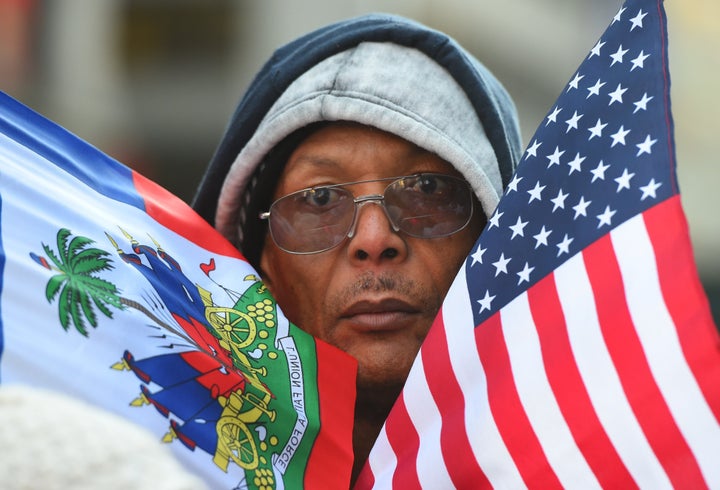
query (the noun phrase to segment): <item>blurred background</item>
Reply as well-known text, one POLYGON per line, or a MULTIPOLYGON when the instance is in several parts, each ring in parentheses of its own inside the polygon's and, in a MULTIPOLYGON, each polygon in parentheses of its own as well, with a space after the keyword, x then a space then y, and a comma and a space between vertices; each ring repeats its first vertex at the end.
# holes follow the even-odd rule
MULTIPOLYGON (((622 4, 621 0, 347 0, 101 0, 0 0, 0 88, 110 155, 146 175, 188 202, 235 106, 252 77, 275 48, 316 27, 361 13, 382 11, 408 16, 451 35, 483 61, 506 86, 518 105, 525 145, 562 89, 622 4)), ((667 0, 669 47, 680 184, 701 277, 718 320, 720 313, 720 173, 717 149, 720 107, 720 3, 716 0, 667 0)))

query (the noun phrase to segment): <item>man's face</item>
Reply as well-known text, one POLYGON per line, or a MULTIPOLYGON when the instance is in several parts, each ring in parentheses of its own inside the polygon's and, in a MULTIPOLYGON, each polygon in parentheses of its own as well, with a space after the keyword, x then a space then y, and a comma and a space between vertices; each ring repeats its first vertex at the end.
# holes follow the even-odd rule
MULTIPOLYGON (((415 357, 461 264, 469 252, 486 220, 477 202, 471 224, 449 237, 426 239, 413 237, 394 231, 381 207, 371 203, 359 208, 354 235, 328 251, 307 255, 296 255, 280 250, 270 237, 266 239, 261 259, 261 267, 270 290, 289 319, 304 330, 352 355, 359 362, 358 388, 398 390, 404 382, 415 357)), ((424 172, 460 175, 449 163, 398 137, 365 126, 336 123, 325 127, 310 135, 291 155, 278 184, 274 199, 308 187, 409 175, 424 172)), ((389 181, 364 183, 348 187, 355 197, 383 193, 389 181)))

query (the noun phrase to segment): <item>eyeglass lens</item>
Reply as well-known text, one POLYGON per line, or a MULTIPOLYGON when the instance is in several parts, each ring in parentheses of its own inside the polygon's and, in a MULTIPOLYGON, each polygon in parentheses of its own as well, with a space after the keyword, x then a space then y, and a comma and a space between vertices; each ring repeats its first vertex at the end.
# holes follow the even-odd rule
MULTIPOLYGON (((299 191, 279 199, 271 206, 269 215, 271 235, 276 244, 285 251, 300 254, 318 253, 337 246, 351 232, 356 216, 358 202, 368 200, 361 197, 355 199, 350 191, 341 185, 320 187, 299 191)), ((397 179, 386 187, 383 199, 379 196, 375 200, 383 206, 394 228, 414 237, 425 238, 448 236, 464 228, 468 223, 472 214, 472 199, 470 187, 463 180, 450 176, 435 174, 420 174, 397 179)))

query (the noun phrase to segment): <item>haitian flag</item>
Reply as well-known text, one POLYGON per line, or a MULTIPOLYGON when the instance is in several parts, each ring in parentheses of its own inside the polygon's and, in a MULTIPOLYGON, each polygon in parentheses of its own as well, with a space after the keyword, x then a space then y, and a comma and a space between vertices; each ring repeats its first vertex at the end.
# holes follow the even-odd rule
POLYGON ((665 15, 662 0, 627 0, 569 82, 535 134, 502 200, 456 279, 410 373, 409 379, 378 439, 356 488, 720 488, 720 339, 697 274, 676 180, 665 15))
POLYGON ((347 355, 319 342, 289 323, 254 271, 228 242, 176 197, 5 95, 0 93, 0 377, 1 385, 22 384, 60 391, 138 423, 169 444, 185 467, 202 477, 211 488, 348 487, 353 458, 351 446, 356 364, 347 355))

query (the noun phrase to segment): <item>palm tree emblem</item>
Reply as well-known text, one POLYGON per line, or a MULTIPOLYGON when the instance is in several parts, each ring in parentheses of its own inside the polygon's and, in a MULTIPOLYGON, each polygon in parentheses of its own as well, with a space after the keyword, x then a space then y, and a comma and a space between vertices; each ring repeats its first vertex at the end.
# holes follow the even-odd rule
POLYGON ((63 228, 58 231, 56 239, 58 255, 46 244, 42 244, 43 249, 50 261, 33 253, 29 253, 33 259, 47 269, 57 272, 47 283, 45 294, 50 303, 57 299, 59 306, 59 317, 62 327, 67 331, 72 323, 77 331, 84 336, 88 336, 87 327, 88 322, 93 328, 97 327, 98 317, 96 310, 110 319, 113 315, 110 307, 121 309, 125 308, 115 285, 97 276, 101 272, 113 269, 112 261, 108 252, 91 246, 95 242, 89 238, 81 236, 70 238, 72 234, 70 230, 63 228))

